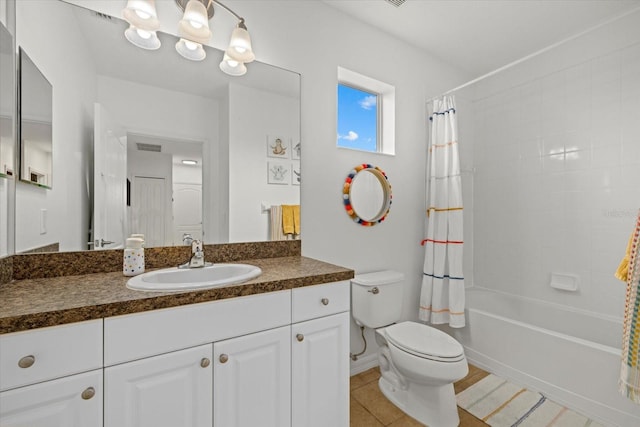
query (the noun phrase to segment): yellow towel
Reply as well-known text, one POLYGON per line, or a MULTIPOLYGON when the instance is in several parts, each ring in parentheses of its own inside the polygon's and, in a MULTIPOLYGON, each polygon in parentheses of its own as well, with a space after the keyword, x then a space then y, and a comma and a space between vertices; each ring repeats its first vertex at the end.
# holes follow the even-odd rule
POLYGON ((294 222, 294 218, 293 205, 282 205, 282 222, 283 232, 286 234, 293 234, 295 230, 294 222))
POLYGON ((294 233, 297 235, 301 234, 300 233, 300 205, 293 205, 292 208, 293 212, 294 224, 294 233))
POLYGON ((617 269, 615 273, 615 277, 620 280, 626 283, 628 278, 628 271, 631 253, 631 251, 634 234, 632 233, 627 246, 625 255, 617 269))

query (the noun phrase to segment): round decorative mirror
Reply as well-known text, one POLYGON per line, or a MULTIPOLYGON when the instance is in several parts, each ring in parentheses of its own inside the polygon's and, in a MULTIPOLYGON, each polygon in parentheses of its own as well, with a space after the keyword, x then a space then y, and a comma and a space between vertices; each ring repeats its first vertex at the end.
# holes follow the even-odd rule
POLYGON ((367 164, 361 164, 352 169, 346 179, 343 188, 343 199, 345 208, 348 215, 356 222, 363 226, 373 226, 383 221, 388 214, 390 209, 392 198, 391 186, 385 173, 378 167, 367 164))

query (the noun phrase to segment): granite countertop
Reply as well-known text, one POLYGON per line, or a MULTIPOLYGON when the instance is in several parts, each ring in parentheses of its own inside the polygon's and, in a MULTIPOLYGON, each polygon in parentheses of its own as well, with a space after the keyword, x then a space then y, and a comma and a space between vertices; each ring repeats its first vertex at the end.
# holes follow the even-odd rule
POLYGON ((16 280, 0 285, 0 334, 8 333, 75 322, 178 306, 301 287, 350 279, 354 277, 354 271, 346 268, 300 256, 281 257, 233 261, 259 266, 263 274, 242 284, 205 290, 174 292, 148 292, 126 289, 127 278, 120 272, 112 272, 43 278, 16 280))

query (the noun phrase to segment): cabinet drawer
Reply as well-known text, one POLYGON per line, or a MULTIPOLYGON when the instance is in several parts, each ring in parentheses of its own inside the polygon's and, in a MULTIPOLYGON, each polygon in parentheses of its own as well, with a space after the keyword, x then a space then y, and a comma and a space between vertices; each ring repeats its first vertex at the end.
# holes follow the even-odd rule
POLYGON ((101 427, 103 416, 103 373, 101 369, 15 389, 0 393, 0 425, 9 427, 61 426, 68 427, 101 427))
POLYGON ((90 321, 15 333, 0 335, 0 390, 5 390, 56 378, 100 368, 102 364, 103 351, 102 320, 90 321))
POLYGON ((181 307, 157 310, 142 313, 106 318, 104 322, 105 346, 105 367, 116 364, 234 337, 290 324, 291 291, 287 290, 190 305, 181 307))
POLYGON ((332 283, 297 288, 292 291, 292 323, 312 319, 350 310, 350 281, 341 281, 332 283))

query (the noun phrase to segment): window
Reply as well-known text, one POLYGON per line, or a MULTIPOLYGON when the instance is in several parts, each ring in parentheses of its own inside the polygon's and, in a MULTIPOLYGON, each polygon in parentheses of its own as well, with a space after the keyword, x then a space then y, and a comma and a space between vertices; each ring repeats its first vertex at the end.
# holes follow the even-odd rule
POLYGON ((395 154, 395 87, 354 72, 338 67, 337 113, 337 147, 346 148, 376 153, 395 154))
POLYGON ((338 86, 338 127, 337 143, 338 147, 357 149, 365 151, 379 152, 378 133, 379 124, 378 101, 379 95, 377 94, 339 83, 338 86))

